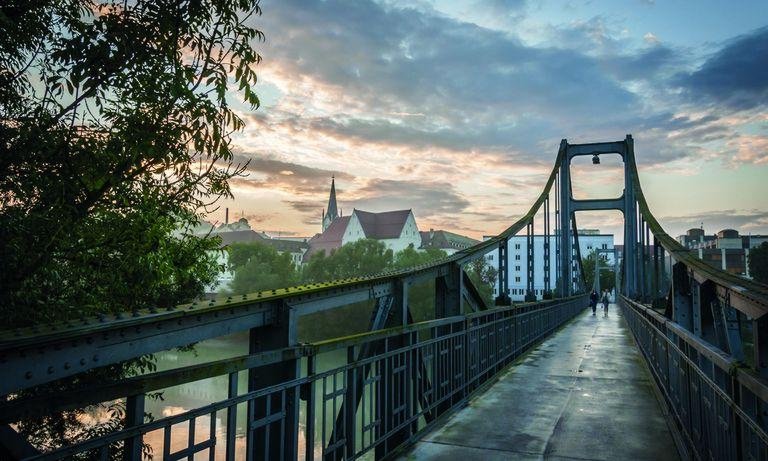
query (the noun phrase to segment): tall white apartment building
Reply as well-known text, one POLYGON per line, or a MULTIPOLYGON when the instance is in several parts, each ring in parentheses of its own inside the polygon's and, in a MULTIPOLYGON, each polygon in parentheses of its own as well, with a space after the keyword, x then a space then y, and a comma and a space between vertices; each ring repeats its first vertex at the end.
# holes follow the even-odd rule
MULTIPOLYGON (((508 239, 507 252, 508 256, 507 277, 510 297, 512 301, 524 301, 527 288, 527 258, 528 252, 526 235, 518 235, 508 239)), ((579 230, 579 246, 581 257, 585 258, 596 250, 610 250, 610 253, 604 255, 607 259, 609 265, 614 264, 613 250, 614 246, 614 234, 602 234, 597 230, 579 230)), ((534 247, 534 295, 541 300, 545 290, 544 277, 544 235, 534 235, 533 241, 534 247)), ((550 242, 550 290, 556 290, 559 275, 556 268, 559 267, 556 252, 558 235, 550 235, 550 242)), ((495 250, 485 256, 487 263, 498 270, 499 266, 498 251, 495 250)), ((494 297, 499 295, 499 284, 498 280, 494 290, 494 297)))

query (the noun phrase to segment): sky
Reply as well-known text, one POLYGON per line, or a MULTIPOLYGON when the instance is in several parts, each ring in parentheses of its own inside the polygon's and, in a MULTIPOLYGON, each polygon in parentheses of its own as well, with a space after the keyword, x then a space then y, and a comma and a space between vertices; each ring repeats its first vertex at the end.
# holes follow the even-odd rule
MULTIPOLYGON (((727 226, 748 233, 768 233, 768 3, 764 0, 731 2, 663 0, 589 1, 453 0, 261 0, 262 13, 253 23, 266 34, 266 42, 253 44, 264 60, 256 67, 261 105, 257 110, 234 104, 247 126, 232 139, 238 161, 249 161, 247 176, 232 180, 233 197, 207 218, 223 223, 225 206, 230 208, 230 218, 247 217, 254 229, 274 234, 310 236, 319 231, 332 175, 336 178, 339 205, 346 216, 355 208, 374 211, 412 208, 420 229, 446 229, 477 238, 498 233, 524 214, 542 190, 563 138, 573 143, 621 140, 631 132, 642 183, 651 210, 673 237, 701 224, 710 235, 727 226)), ((577 198, 607 198, 621 194, 623 180, 619 158, 607 158, 597 167, 585 157, 573 163, 574 193, 577 198)), ((578 226, 621 235, 621 213, 577 213, 578 226)))

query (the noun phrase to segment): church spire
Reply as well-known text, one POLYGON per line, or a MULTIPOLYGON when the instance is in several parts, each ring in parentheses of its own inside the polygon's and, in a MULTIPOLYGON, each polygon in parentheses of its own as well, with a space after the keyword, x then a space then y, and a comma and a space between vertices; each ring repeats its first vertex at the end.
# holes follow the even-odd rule
POLYGON ((331 186, 327 210, 323 219, 322 224, 322 230, 325 231, 336 218, 338 218, 337 204, 335 186, 335 178, 336 177, 332 176, 331 186))

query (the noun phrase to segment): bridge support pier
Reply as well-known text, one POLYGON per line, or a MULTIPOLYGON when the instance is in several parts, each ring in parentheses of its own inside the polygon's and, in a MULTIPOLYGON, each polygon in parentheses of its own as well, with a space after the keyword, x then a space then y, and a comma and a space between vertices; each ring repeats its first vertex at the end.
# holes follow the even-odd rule
MULTIPOLYGON (((283 392, 249 401, 248 406, 246 449, 250 459, 259 460, 282 459, 295 459, 298 455, 295 451, 298 445, 299 395, 295 388, 288 388, 283 392)), ((294 309, 281 301, 277 309, 278 317, 274 325, 250 329, 249 337, 249 353, 255 353, 297 345, 297 317, 294 309)), ((248 383, 248 390, 253 391, 293 380, 300 376, 300 362, 296 358, 249 370, 248 383)))
POLYGON ((678 263, 673 266, 672 289, 672 317, 675 322, 690 331, 694 332, 694 316, 691 295, 691 290, 689 277, 685 265, 678 263))

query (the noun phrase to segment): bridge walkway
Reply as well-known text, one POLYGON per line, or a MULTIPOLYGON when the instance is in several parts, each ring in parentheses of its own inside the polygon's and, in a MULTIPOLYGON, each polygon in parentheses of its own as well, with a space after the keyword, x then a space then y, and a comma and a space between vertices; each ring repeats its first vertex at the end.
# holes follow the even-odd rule
POLYGON ((679 460, 678 453, 659 403, 654 393, 652 380, 619 309, 612 303, 606 317, 600 307, 594 317, 590 310, 579 315, 568 325, 534 348, 487 390, 477 396, 442 425, 429 432, 399 459, 523 460, 679 460))

